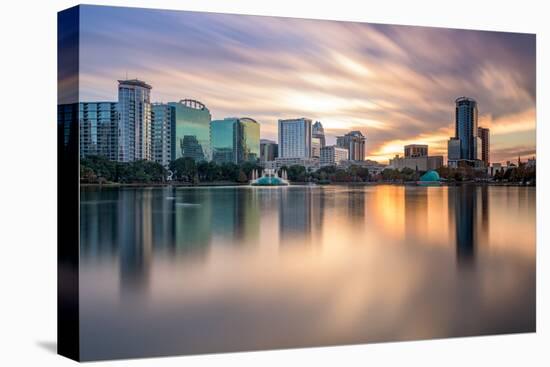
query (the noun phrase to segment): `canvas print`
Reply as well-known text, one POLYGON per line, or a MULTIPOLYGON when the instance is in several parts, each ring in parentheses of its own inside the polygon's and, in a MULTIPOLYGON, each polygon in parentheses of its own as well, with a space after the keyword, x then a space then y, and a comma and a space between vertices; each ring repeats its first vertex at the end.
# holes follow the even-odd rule
POLYGON ((532 34, 334 21, 84 5, 61 11, 58 16, 59 340, 59 353, 79 361, 228 352, 535 332, 536 216, 536 36, 532 34))

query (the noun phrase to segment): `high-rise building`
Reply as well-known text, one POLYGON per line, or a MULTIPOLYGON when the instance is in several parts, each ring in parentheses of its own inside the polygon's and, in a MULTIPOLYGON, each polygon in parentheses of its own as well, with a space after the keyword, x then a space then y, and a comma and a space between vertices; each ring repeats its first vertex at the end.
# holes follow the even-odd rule
POLYGON ((222 120, 213 120, 210 125, 211 127, 211 138, 212 160, 218 163, 236 163, 235 146, 235 141, 234 136, 235 130, 234 126, 237 120, 233 118, 227 118, 222 120))
POLYGON ((152 119, 151 138, 152 160, 161 164, 167 168, 171 160, 172 144, 172 132, 175 127, 175 111, 174 107, 167 104, 156 103, 152 105, 152 119))
POLYGON ((276 142, 269 140, 265 139, 261 139, 260 142, 260 161, 263 162, 270 161, 274 161, 278 156, 278 145, 276 142))
POLYGON ((366 137, 359 131, 352 131, 347 134, 343 136, 337 137, 337 146, 348 149, 348 159, 354 161, 364 161, 366 153, 366 137))
POLYGON ((349 153, 347 149, 333 145, 334 146, 325 146, 320 149, 320 165, 323 166, 334 165, 338 165, 342 161, 348 160, 349 153))
POLYGON ((151 113, 150 92, 152 87, 146 83, 137 79, 131 80, 119 80, 118 93, 119 134, 118 145, 118 160, 125 162, 144 159, 151 160, 151 113))
POLYGON ((478 134, 477 134, 481 141, 481 160, 485 163, 485 167, 489 167, 490 163, 490 131, 488 128, 478 127, 478 134))
MULTIPOLYGON (((70 150, 75 147, 78 151, 79 137, 79 103, 70 103, 66 104, 58 104, 58 146, 63 146, 63 149, 70 150)), ((76 150, 74 154, 76 155, 76 150)))
POLYGON ((243 118, 239 118, 236 124, 236 151, 237 163, 239 164, 243 162, 257 162, 260 157, 260 124, 253 119, 245 117, 243 118))
POLYGON ((322 125, 320 121, 316 121, 312 126, 312 137, 315 138, 319 138, 321 148, 326 146, 326 142, 323 125, 322 125))
POLYGON ((321 139, 318 137, 312 137, 311 142, 311 157, 318 158, 320 157, 322 145, 321 139))
POLYGON ((448 160, 449 162, 453 161, 457 161, 460 160, 460 151, 461 153, 460 146, 460 141, 457 137, 453 137, 449 139, 448 144, 448 160))
POLYGON ((211 137, 212 159, 218 163, 231 162, 238 164, 248 161, 255 162, 260 158, 260 124, 251 118, 244 118, 226 118, 222 120, 215 120, 211 122, 211 137))
POLYGON ((477 103, 474 99, 466 97, 460 97, 455 100, 456 105, 455 112, 455 137, 459 139, 460 143, 460 159, 473 161, 479 159, 480 152, 477 147, 481 144, 478 138, 478 131, 477 127, 478 121, 478 108, 477 103))
POLYGON ((79 107, 78 116, 80 145, 79 149, 81 158, 88 156, 97 155, 105 157, 111 160, 117 160, 118 136, 118 115, 116 102, 80 102, 79 107))
POLYGON ((278 120, 278 127, 279 153, 279 158, 311 158, 311 153, 312 123, 310 119, 304 118, 300 118, 298 119, 294 119, 278 120))
POLYGON ((416 144, 408 144, 410 145, 405 145, 404 150, 405 158, 410 158, 423 157, 428 156, 428 145, 416 144))
POLYGON ((210 131, 211 114, 207 107, 202 103, 198 101, 190 99, 184 99, 177 102, 171 102, 167 104, 174 107, 175 119, 175 128, 172 134, 172 139, 171 154, 172 160, 185 157, 193 158, 196 161, 211 160, 210 131))

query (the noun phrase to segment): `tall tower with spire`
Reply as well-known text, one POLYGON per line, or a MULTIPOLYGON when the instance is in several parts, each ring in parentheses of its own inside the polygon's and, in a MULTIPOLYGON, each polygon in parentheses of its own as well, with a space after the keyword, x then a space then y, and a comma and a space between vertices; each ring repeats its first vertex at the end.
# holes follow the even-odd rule
POLYGON ((318 138, 320 142, 322 148, 326 146, 326 142, 325 137, 324 130, 323 126, 320 121, 316 121, 312 126, 312 137, 314 138, 318 138))

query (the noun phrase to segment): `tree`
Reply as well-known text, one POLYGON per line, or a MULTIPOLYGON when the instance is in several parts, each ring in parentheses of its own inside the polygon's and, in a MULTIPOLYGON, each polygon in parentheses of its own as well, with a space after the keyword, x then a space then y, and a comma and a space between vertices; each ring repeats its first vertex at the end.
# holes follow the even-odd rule
POLYGON ((451 168, 450 168, 446 166, 441 166, 436 170, 441 178, 445 178, 445 179, 449 178, 450 174, 451 168))
POLYGON ((203 160, 197 163, 197 171, 198 177, 200 181, 208 181, 208 174, 209 166, 209 162, 203 160))
POLYGON ((236 181, 238 180, 240 171, 239 166, 233 163, 223 163, 220 168, 221 177, 223 180, 232 181, 236 181))
POLYGON ((93 169, 87 166, 81 164, 80 169, 80 179, 83 181, 90 183, 96 182, 97 178, 93 169))
POLYGON ((238 179, 237 181, 241 183, 244 183, 248 181, 247 175, 245 173, 243 169, 240 169, 239 172, 238 179))
POLYGON ((359 166, 356 171, 356 175, 363 181, 368 181, 370 177, 370 174, 368 168, 359 166))
POLYGON ((174 175, 178 181, 179 180, 187 182, 192 182, 197 174, 197 167, 196 163, 194 159, 189 157, 185 157, 183 158, 179 158, 175 160, 170 163, 170 168, 174 173, 174 175))
POLYGON ((90 169, 98 179, 102 178, 108 181, 114 181, 116 178, 116 162, 111 161, 107 158, 103 156, 88 156, 80 160, 81 167, 84 167, 90 169))
POLYGON ((304 182, 306 181, 306 170, 304 166, 298 165, 293 165, 289 167, 287 172, 289 180, 291 181, 304 182))

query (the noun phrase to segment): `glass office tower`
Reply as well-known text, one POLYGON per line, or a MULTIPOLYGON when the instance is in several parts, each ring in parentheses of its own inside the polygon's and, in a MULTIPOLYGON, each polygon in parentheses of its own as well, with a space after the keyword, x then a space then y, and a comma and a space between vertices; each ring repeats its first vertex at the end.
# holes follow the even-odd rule
POLYGON ((238 119, 231 118, 227 118, 222 120, 215 120, 211 122, 211 130, 212 158, 215 162, 220 164, 229 162, 236 163, 236 156, 234 153, 234 126, 238 119))
POLYGON ((156 103, 152 105, 152 120, 151 139, 152 159, 166 167, 168 167, 171 160, 172 145, 172 134, 175 124, 175 116, 174 107, 166 104, 156 103))
POLYGON ((81 158, 88 156, 100 155, 111 160, 117 160, 118 136, 118 115, 116 102, 80 102, 79 107, 78 116, 80 145, 79 149, 81 158))
POLYGON ((251 118, 225 118, 225 119, 212 121, 211 126, 212 148, 213 160, 218 163, 231 162, 239 164, 246 161, 255 162, 260 158, 260 124, 251 118))
POLYGON ((137 160, 151 160, 151 113, 150 92, 152 87, 146 83, 137 79, 130 80, 119 80, 118 95, 119 130, 118 149, 118 161, 127 162, 137 160))
POLYGON ((237 130, 236 139, 236 149, 237 163, 247 162, 256 162, 260 156, 260 124, 251 118, 240 118, 236 126, 237 130))
POLYGON ((185 157, 193 158, 196 161, 211 160, 210 131, 211 114, 204 104, 198 101, 189 99, 185 99, 178 102, 171 102, 167 104, 174 108, 175 117, 174 130, 171 137, 171 154, 172 160, 185 157))
POLYGON ((477 127, 478 121, 478 110, 477 103, 474 99, 466 97, 460 97, 455 100, 456 106, 455 137, 459 139, 460 143, 460 160, 474 160, 479 159, 478 155, 482 152, 480 148, 478 152, 479 139, 477 137, 478 131, 477 127))
POLYGON ((269 161, 274 161, 278 156, 278 144, 274 141, 269 140, 265 139, 261 139, 260 142, 260 161, 264 162, 269 161))

